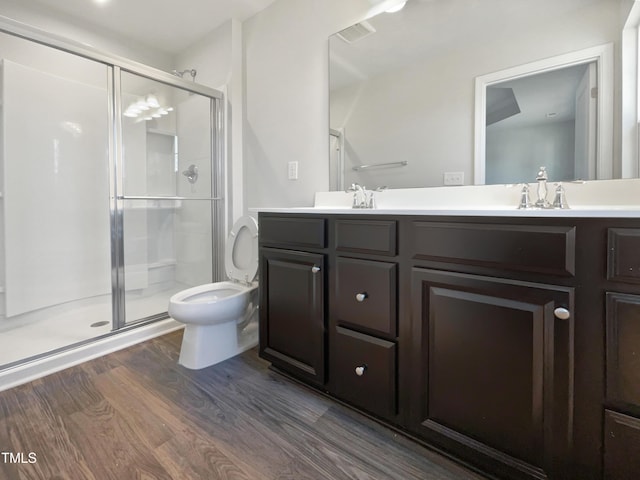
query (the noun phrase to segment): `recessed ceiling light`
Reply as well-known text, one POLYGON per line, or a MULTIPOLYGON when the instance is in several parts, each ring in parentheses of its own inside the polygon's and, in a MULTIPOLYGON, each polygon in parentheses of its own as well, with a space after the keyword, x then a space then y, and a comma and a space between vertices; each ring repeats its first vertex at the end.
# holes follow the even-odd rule
POLYGON ((95 3, 99 5, 104 5, 110 2, 110 0, 93 0, 94 2, 95 3))

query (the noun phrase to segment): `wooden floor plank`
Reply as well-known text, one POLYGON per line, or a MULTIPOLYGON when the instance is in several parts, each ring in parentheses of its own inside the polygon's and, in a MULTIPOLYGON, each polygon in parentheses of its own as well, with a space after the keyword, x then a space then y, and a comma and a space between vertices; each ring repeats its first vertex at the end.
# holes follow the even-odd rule
POLYGON ((174 332, 28 384, 0 393, 0 447, 5 451, 37 453, 37 463, 18 465, 0 461, 0 480, 62 479, 95 480, 163 479, 184 480, 477 480, 484 478, 470 472, 379 424, 335 402, 268 369, 268 365, 253 350, 207 369, 192 371, 177 364, 182 332, 174 332))
POLYGON ((190 421, 172 405, 165 402, 158 396, 146 390, 128 370, 124 365, 111 371, 109 376, 104 376, 96 380, 97 387, 110 401, 116 410, 135 428, 146 432, 145 442, 157 453, 156 457, 170 473, 177 474, 181 467, 191 471, 187 478, 209 478, 207 472, 212 471, 216 472, 216 478, 225 479, 229 478, 246 480, 250 478, 218 449, 207 434, 197 425, 190 421), (146 398, 145 404, 136 401, 140 398, 146 398), (201 466, 207 466, 205 471, 201 466))
POLYGON ((7 479, 81 479, 94 480, 95 478, 81 453, 70 439, 64 417, 55 412, 46 398, 33 395, 26 395, 30 390, 29 386, 22 386, 0 394, 0 400, 11 408, 12 413, 0 423, 0 443, 2 450, 28 457, 32 453, 36 455, 36 463, 9 464, 9 467, 16 467, 7 479))
POLYGON ((71 414, 67 423, 67 429, 72 440, 78 447, 88 464, 97 467, 96 474, 101 480, 117 480, 125 478, 145 478, 161 480, 171 480, 171 478, 157 460, 149 448, 146 432, 138 430, 113 408, 109 401, 105 400, 82 411, 71 414))
MULTIPOLYGON (((247 416, 242 410, 242 402, 230 400, 224 388, 220 388, 215 394, 211 394, 208 386, 194 383, 190 377, 197 374, 177 366, 177 370, 165 373, 168 381, 159 383, 150 377, 144 377, 145 386, 175 405, 179 405, 185 416, 182 421, 189 421, 201 426, 218 444, 225 453, 243 468, 250 469, 259 474, 261 479, 289 478, 306 479, 329 478, 306 463, 305 459, 295 454, 296 446, 279 437, 278 432, 271 430, 261 420, 247 416)), ((150 368, 157 363, 157 359, 145 358, 151 363, 150 368)), ((140 368, 143 358, 138 358, 135 368, 140 368)))

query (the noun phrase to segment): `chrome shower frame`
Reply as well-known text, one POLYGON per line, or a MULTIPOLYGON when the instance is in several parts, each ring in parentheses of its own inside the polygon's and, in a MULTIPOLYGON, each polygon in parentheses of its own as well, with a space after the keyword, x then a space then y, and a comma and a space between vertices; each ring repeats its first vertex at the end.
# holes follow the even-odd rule
MULTIPOLYGON (((224 206, 223 190, 224 160, 224 112, 222 106, 224 95, 220 91, 195 83, 195 70, 185 70, 182 74, 189 72, 194 81, 188 81, 179 76, 119 56, 106 53, 83 44, 0 15, 0 32, 4 33, 83 57, 106 65, 108 70, 107 91, 109 122, 109 149, 108 156, 110 203, 112 305, 112 329, 111 333, 67 346, 73 348, 154 321, 168 318, 167 312, 127 323, 125 317, 125 296, 123 214, 125 201, 133 199, 153 199, 159 197, 139 197, 125 196, 122 190, 123 174, 121 86, 120 73, 126 72, 210 98, 211 104, 211 180, 212 190, 210 198, 160 197, 171 200, 198 200, 211 202, 212 227, 212 276, 214 282, 224 279, 224 206)), ((68 348, 66 347, 30 359, 47 356, 68 348)))

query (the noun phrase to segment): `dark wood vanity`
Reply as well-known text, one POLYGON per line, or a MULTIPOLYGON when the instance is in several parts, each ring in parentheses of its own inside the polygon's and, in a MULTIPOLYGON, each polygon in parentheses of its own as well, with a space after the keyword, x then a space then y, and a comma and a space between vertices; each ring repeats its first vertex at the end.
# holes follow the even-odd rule
POLYGON ((499 217, 420 215, 259 213, 261 287, 260 354, 276 368, 400 430, 415 439, 485 473, 503 479, 640 479, 640 219, 503 216, 499 217))

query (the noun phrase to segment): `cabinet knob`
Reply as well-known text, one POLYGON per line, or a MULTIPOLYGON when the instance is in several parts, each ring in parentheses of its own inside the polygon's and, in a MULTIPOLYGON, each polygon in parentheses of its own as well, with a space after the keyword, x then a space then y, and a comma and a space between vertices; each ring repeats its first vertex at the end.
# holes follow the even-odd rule
POLYGON ((569 310, 563 307, 559 307, 554 310, 554 314, 556 318, 563 320, 569 319, 571 315, 569 310))
POLYGON ((362 366, 358 366, 355 368, 355 372, 357 376, 361 376, 365 373, 367 366, 365 365, 360 365, 362 366))
POLYGON ((315 264, 311 269, 312 273, 316 273, 320 271, 321 270, 319 266, 315 266, 315 264))
POLYGON ((368 296, 369 295, 365 292, 361 293, 359 293, 355 296, 357 301, 359 302, 363 302, 368 296))

